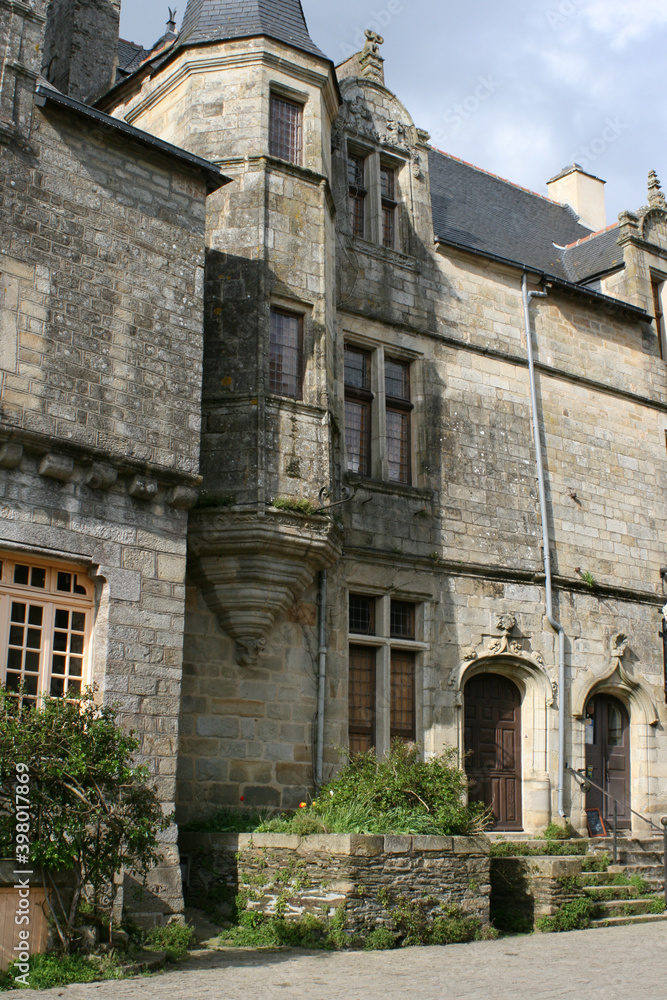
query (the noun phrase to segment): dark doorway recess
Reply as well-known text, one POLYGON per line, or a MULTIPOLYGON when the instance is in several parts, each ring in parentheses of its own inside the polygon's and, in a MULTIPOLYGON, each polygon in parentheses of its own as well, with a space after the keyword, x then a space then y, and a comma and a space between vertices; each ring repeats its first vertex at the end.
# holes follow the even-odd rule
MULTIPOLYGON (((599 695, 589 700, 586 709, 586 775, 620 801, 618 808, 618 828, 631 829, 631 783, 629 718, 625 706, 617 699, 607 695, 599 695)), ((613 801, 592 785, 586 793, 586 809, 597 808, 604 819, 610 822, 613 818, 613 801)))
POLYGON ((494 674, 480 674, 468 681, 464 691, 466 771, 469 781, 469 793, 471 801, 481 801, 491 806, 496 822, 494 828, 498 830, 522 830, 521 775, 521 695, 519 689, 507 678, 494 674))

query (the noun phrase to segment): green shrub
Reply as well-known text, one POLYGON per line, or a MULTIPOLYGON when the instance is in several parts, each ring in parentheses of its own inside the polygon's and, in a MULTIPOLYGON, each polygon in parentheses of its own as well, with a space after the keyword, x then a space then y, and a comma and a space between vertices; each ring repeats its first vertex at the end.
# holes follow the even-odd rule
POLYGON ((273 507, 277 509, 289 511, 306 515, 312 515, 320 511, 312 502, 305 498, 296 499, 292 498, 285 498, 277 497, 272 502, 273 507))
POLYGON ((582 872, 586 873, 607 872, 610 862, 609 856, 606 852, 600 855, 595 855, 587 856, 582 859, 582 872))
POLYGON ((364 940, 363 951, 390 950, 397 947, 397 935, 393 933, 386 927, 377 927, 367 934, 364 940))
POLYGON ((557 841, 546 841, 539 847, 532 847, 522 842, 502 841, 496 841, 491 844, 490 852, 492 857, 557 856, 581 856, 586 854, 587 848, 587 841, 578 841, 565 843, 557 841))
MULTIPOLYGON (((30 957, 30 971, 28 977, 29 987, 33 989, 48 989, 76 983, 87 983, 103 980, 121 978, 123 974, 120 966, 114 957, 103 962, 94 956, 41 954, 36 954, 30 957)), ((18 973, 16 963, 12 963, 6 974, 0 974, 0 989, 5 990, 23 988, 22 983, 16 984, 13 976, 18 973)))
POLYGON ((171 923, 164 926, 152 928, 147 934, 145 940, 146 945, 160 951, 165 951, 169 961, 175 962, 185 957, 190 949, 195 943, 195 932, 191 926, 171 923))
POLYGON ((257 831, 260 825, 271 816, 271 811, 267 809, 245 809, 223 808, 203 819, 179 826, 180 832, 190 832, 194 833, 211 832, 223 833, 228 832, 240 833, 257 831))
POLYGON ((666 907, 665 898, 656 898, 651 901, 648 912, 652 914, 661 914, 665 912, 666 907))
POLYGON ((566 822, 563 826, 552 822, 546 828, 543 835, 547 840, 566 840, 572 838, 572 828, 569 822, 566 822))
POLYGON ((596 909, 595 903, 588 899, 582 897, 562 905, 553 916, 541 918, 537 921, 537 929, 544 933, 559 932, 588 928, 596 909))

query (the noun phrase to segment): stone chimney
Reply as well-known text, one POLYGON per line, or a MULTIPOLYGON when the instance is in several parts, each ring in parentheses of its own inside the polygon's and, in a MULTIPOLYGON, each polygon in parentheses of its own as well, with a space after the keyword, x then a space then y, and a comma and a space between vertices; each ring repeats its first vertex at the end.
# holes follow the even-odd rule
POLYGON ((48 10, 42 73, 62 93, 83 102, 91 103, 113 85, 117 66, 121 0, 52 0, 48 10))
POLYGON ((16 129, 23 135, 29 133, 33 106, 33 94, 41 66, 43 37, 48 0, 30 0, 30 2, 0 4, 0 137, 16 135, 16 129))
POLYGON ((579 217, 580 223, 593 231, 598 231, 606 227, 606 216, 604 186, 606 182, 584 170, 580 165, 576 163, 565 168, 547 183, 549 197, 555 201, 569 205, 579 217))

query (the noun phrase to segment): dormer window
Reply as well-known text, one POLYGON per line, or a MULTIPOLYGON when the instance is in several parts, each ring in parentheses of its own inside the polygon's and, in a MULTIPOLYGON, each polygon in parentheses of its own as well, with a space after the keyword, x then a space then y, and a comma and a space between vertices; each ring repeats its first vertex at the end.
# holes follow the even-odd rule
POLYGON ((274 94, 271 96, 270 113, 270 130, 269 147, 270 155, 295 165, 302 165, 303 105, 274 94))
POLYGON ((349 231, 352 237, 365 240, 393 250, 400 250, 399 218, 401 161, 397 158, 389 159, 388 155, 379 151, 360 147, 350 141, 347 150, 347 175, 349 231))

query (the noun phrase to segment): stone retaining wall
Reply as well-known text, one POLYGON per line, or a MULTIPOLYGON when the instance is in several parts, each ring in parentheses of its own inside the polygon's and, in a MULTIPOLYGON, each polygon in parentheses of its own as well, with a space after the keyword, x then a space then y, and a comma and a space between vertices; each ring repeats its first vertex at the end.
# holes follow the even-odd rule
POLYGON ((521 856, 517 857, 494 857, 491 861, 491 885, 492 896, 491 917, 499 928, 512 929, 507 923, 508 919, 522 919, 534 928, 539 918, 553 915, 560 906, 584 894, 580 886, 573 881, 582 874, 582 858, 559 856, 521 856))
POLYGON ((180 839, 181 857, 189 859, 189 895, 193 901, 217 902, 221 916, 231 915, 234 895, 243 893, 249 909, 294 920, 308 913, 322 918, 344 907, 348 933, 363 933, 381 925, 392 926, 392 909, 405 901, 425 903, 432 918, 441 914, 450 906, 458 906, 465 915, 489 924, 490 886, 489 844, 486 838, 406 836, 317 835, 304 837, 272 834, 243 834, 183 833, 180 839))

